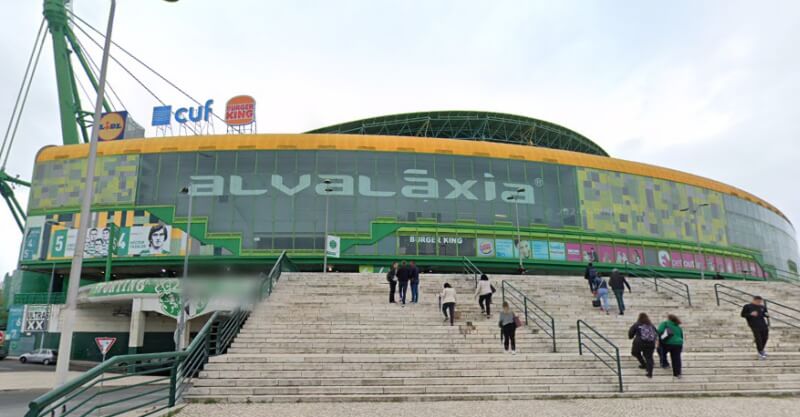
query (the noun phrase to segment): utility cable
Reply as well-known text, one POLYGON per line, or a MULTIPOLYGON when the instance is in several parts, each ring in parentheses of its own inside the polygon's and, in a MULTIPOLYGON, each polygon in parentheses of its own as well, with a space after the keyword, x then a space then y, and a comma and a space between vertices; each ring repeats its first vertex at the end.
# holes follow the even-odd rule
MULTIPOLYGON (((21 118, 27 99, 38 64, 46 37, 42 35, 39 44, 38 51, 36 51, 35 57, 29 79, 23 95, 18 114, 13 127, 6 151, 0 171, 4 171, 6 167, 8 159, 11 153, 11 149, 21 118)), ((33 50, 36 50, 35 45, 33 50)))
MULTIPOLYGON (((143 66, 169 85, 191 100, 193 102, 199 106, 203 104, 190 95, 185 91, 162 75, 161 74, 121 46, 112 40, 111 43, 120 50, 138 63, 143 66)), ((91 29, 100 36, 103 37, 106 36, 100 31, 84 20, 73 12, 67 11, 70 15, 91 29)), ((225 121, 215 113, 212 112, 212 116, 224 123, 225 121)), ((78 26, 76 21, 76 26, 78 26)))
MULTIPOLYGON (((108 98, 111 105, 114 110, 126 109, 126 107, 121 99, 112 86, 108 79, 106 81, 106 86, 111 93, 108 98), (116 104, 111 99, 111 95, 113 95, 117 102, 116 104), (119 107, 115 105, 119 103, 119 107)), ((86 52, 84 55, 87 59, 93 76, 97 78, 100 71, 99 67, 88 52, 88 51, 80 40, 76 36, 75 40, 82 50, 86 52)))
MULTIPOLYGON (((45 19, 43 18, 40 25, 26 68, 23 78, 12 112, 4 137, 3 143, 0 147, 0 156, 2 156, 8 143, 8 150, 9 154, 14 139, 13 135, 9 136, 16 117, 19 118, 21 115, 21 108, 18 116, 17 111, 20 106, 20 102, 25 86, 28 81, 28 77, 31 72, 31 66, 35 56, 38 63, 37 45, 39 49, 41 49, 40 40, 44 31, 45 23, 45 19)), ((4 162, 2 169, 6 168, 4 162)), ((31 81, 34 76, 31 75, 31 81)), ((33 70, 35 73, 35 66, 33 70)), ((24 108, 24 103, 22 105, 24 108)))

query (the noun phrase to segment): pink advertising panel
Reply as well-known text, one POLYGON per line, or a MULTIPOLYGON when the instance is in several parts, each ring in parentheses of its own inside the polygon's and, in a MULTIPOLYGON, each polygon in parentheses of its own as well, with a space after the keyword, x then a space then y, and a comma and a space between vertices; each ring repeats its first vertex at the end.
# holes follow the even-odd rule
POLYGON ((614 262, 618 264, 624 264, 629 261, 628 260, 628 250, 627 246, 619 246, 615 245, 615 258, 614 262))
POLYGON ((704 263, 705 263, 705 259, 703 255, 701 254, 694 254, 694 264, 696 269, 703 269, 704 263))
POLYGON ((692 253, 684 252, 681 255, 682 263, 682 267, 685 269, 694 269, 694 256, 692 253))
POLYGON ((581 251, 581 247, 579 243, 566 243, 567 261, 578 262, 582 261, 581 251))
POLYGON ((598 262, 599 259, 595 245, 591 244, 583 243, 581 246, 581 253, 583 261, 587 263, 590 262, 598 262))
POLYGON ((725 272, 730 273, 734 273, 734 264, 732 259, 727 257, 724 258, 725 262, 725 272))
POLYGON ((734 272, 738 274, 741 274, 743 270, 742 265, 742 263, 740 259, 734 259, 734 272))
POLYGON ((718 255, 714 257, 715 265, 715 270, 718 272, 725 272, 725 262, 723 257, 718 255))
POLYGON ((750 261, 748 266, 749 274, 754 276, 759 277, 755 262, 751 261, 750 261))
POLYGON ((629 247, 628 256, 628 261, 633 264, 638 265, 644 265, 644 256, 642 247, 629 247))
POLYGON ((679 251, 671 251, 670 256, 671 254, 671 266, 674 268, 683 268, 682 253, 679 251))
POLYGON ((613 263, 614 259, 614 250, 612 246, 608 245, 599 245, 598 250, 599 262, 604 263, 613 263))
POLYGON ((765 278, 765 276, 764 272, 761 268, 759 264, 756 264, 755 267, 757 273, 757 277, 758 276, 762 278, 765 278))

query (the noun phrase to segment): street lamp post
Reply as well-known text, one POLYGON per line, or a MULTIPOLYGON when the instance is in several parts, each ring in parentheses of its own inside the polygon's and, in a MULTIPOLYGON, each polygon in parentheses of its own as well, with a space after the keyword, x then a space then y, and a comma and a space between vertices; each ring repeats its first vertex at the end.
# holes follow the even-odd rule
POLYGON ((507 200, 514 200, 515 210, 515 214, 517 234, 517 246, 519 261, 519 266, 520 272, 524 271, 522 252, 521 247, 522 243, 521 238, 521 234, 519 216, 518 202, 520 193, 525 191, 522 187, 516 190, 515 194, 508 197, 507 200))
POLYGON ((179 313, 174 337, 175 341, 176 350, 183 350, 185 347, 185 340, 184 333, 186 329, 187 309, 189 305, 187 286, 187 282, 190 252, 191 246, 190 242, 191 238, 192 209, 193 203, 193 186, 190 184, 179 192, 188 196, 188 209, 187 218, 186 237, 184 245, 184 253, 183 272, 180 284, 180 298, 181 308, 179 313))
POLYGON ((93 192, 99 128, 99 121, 101 117, 111 41, 115 10, 117 0, 110 0, 111 3, 105 38, 98 83, 92 130, 87 159, 87 172, 81 205, 79 227, 69 277, 66 303, 63 311, 59 350, 61 360, 57 361, 55 383, 56 387, 63 385, 68 380, 75 320, 76 316, 78 292, 80 284, 86 233, 91 219, 91 204, 93 197, 93 192))
POLYGON ((324 234, 324 251, 323 270, 323 274, 327 274, 328 242, 328 229, 329 207, 329 193, 334 190, 330 189, 331 179, 325 179, 322 183, 326 184, 325 189, 325 211, 324 234))
POLYGON ((702 253, 702 248, 700 243, 699 230, 700 232, 699 223, 697 217, 697 213, 700 208, 710 206, 710 203, 702 203, 697 205, 691 205, 688 207, 680 209, 681 212, 688 212, 692 214, 692 218, 695 226, 696 237, 695 235, 697 253, 703 261, 700 266, 701 276, 701 280, 705 280, 705 260, 702 253))

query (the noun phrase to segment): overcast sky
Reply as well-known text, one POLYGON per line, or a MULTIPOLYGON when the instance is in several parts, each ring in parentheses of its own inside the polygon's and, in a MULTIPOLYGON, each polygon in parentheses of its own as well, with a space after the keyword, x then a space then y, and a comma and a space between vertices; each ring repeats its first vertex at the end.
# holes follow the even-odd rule
MULTIPOLYGON (((482 110, 517 114, 555 122, 591 138, 615 157, 656 164, 706 176, 747 190, 778 206, 794 223, 800 222, 800 197, 796 186, 800 173, 800 105, 800 53, 800 1, 684 1, 660 2, 608 1, 306 1, 184 0, 174 4, 156 0, 119 0, 113 39, 201 101, 213 97, 220 113, 228 97, 248 93, 258 100, 258 131, 295 133, 354 119, 394 113, 433 110, 482 110)), ((43 146, 61 143, 51 42, 48 38, 7 170, 30 180, 35 152, 43 146)), ((0 127, 5 128, 41 18, 42 1, 5 1, 0 50, 0 127)), ((108 77, 125 106, 142 125, 148 125, 155 100, 116 65, 108 77)), ((21 237, 6 207, 0 208, 0 273, 14 269, 21 237)), ((167 103, 181 107, 192 103, 127 59, 125 64, 167 103)), ((108 1, 76 0, 75 13, 97 27, 104 28, 108 1)), ((87 50, 97 59, 100 52, 82 37, 87 50)), ((17 190, 22 204, 28 203, 26 190, 17 190)))

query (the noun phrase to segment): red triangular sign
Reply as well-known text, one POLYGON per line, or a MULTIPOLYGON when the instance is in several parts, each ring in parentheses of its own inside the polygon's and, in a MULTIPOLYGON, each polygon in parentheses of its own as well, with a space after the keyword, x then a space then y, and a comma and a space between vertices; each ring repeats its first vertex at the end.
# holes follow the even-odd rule
POLYGON ((111 348, 117 340, 115 337, 96 337, 95 342, 102 355, 106 355, 111 348))

